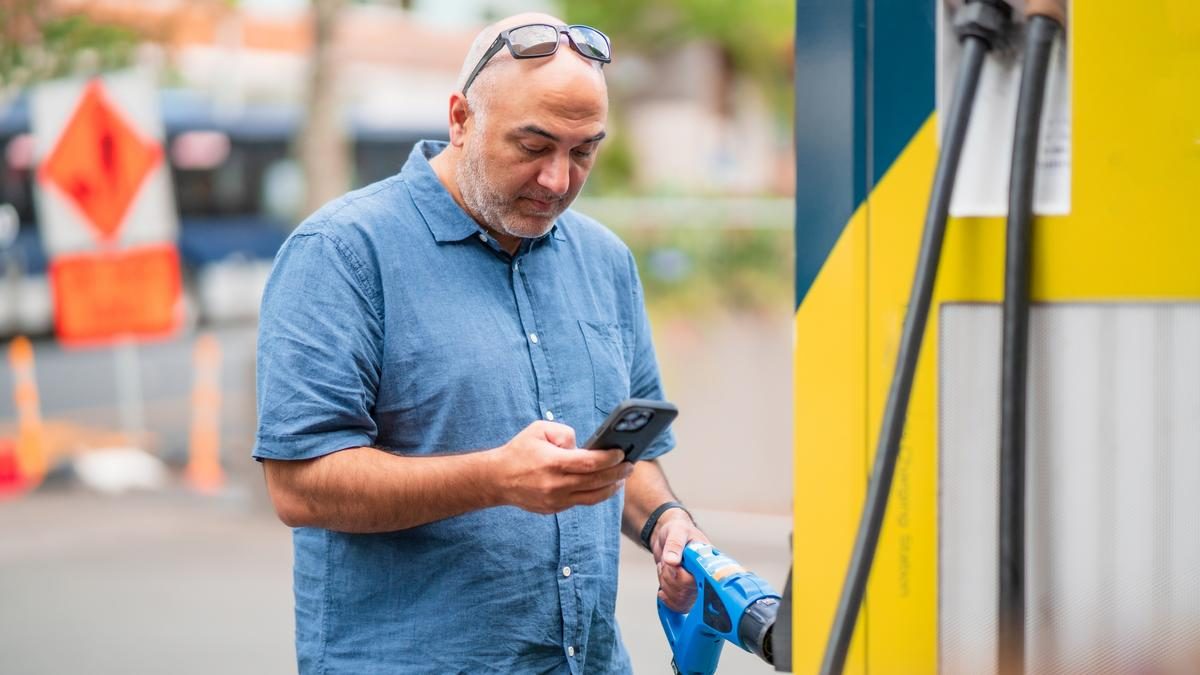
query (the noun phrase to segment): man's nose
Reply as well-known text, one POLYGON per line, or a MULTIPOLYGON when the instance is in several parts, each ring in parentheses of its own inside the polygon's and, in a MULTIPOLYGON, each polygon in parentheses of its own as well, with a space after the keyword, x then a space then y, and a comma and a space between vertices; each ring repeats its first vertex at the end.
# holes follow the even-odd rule
POLYGON ((564 195, 568 190, 570 179, 570 163, 568 159, 556 153, 545 159, 538 178, 538 184, 545 189, 557 195, 564 195))

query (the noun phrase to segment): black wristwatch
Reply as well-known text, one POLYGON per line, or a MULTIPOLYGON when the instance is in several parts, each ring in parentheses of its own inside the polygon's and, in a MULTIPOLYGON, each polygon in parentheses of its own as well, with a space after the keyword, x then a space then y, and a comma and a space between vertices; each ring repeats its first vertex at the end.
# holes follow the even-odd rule
POLYGON ((652 550, 650 543, 650 538, 658 521, 663 514, 670 509, 677 508, 683 510, 691 519, 691 513, 680 503, 676 501, 669 501, 660 505, 651 513, 642 529, 640 533, 640 539, 643 544, 648 550, 652 550))

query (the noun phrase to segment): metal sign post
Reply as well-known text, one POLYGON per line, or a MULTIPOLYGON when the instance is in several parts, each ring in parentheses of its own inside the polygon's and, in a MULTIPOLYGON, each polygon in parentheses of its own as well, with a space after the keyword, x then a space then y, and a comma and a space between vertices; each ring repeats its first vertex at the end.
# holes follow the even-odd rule
POLYGON ((4 293, 9 296, 7 304, 9 315, 0 314, 0 318, 12 322, 12 330, 6 332, 17 333, 19 328, 20 306, 20 294, 21 270, 18 258, 13 252, 12 247, 16 240, 19 230, 19 216, 15 208, 9 203, 0 204, 0 257, 5 273, 4 293))
POLYGON ((144 403, 142 395, 140 357, 136 342, 131 336, 124 336, 115 343, 113 348, 114 380, 116 387, 120 417, 122 428, 132 442, 140 447, 146 431, 144 412, 144 403))

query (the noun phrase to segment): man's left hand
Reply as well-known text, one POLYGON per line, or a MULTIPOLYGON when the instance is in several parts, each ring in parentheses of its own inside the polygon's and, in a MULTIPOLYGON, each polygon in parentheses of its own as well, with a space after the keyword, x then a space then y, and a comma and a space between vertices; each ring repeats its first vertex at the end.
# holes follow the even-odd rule
POLYGON ((650 539, 653 554, 657 564, 659 584, 658 598, 663 601, 671 609, 680 613, 688 611, 696 597, 696 587, 694 577, 682 568, 682 551, 689 541, 711 542, 696 526, 686 511, 679 509, 670 509, 660 518, 650 539))

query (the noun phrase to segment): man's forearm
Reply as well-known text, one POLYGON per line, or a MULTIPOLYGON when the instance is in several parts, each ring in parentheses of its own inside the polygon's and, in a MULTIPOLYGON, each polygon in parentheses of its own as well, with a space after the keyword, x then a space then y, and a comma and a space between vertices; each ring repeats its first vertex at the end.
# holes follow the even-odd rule
POLYGON ((310 461, 266 461, 268 488, 280 518, 292 527, 308 526, 355 533, 385 532, 406 529, 467 512, 501 504, 491 473, 489 452, 429 457, 398 456, 368 446, 343 450, 310 461))
POLYGON ((637 462, 632 474, 626 483, 625 503, 622 521, 622 530, 625 535, 640 544, 641 529, 653 510, 665 502, 676 500, 661 466, 654 460, 637 462))
MULTIPOLYGON (((683 568, 684 547, 691 541, 709 542, 707 537, 698 529, 688 513, 681 509, 671 508, 661 514, 649 535, 649 546, 658 568, 659 589, 657 593, 658 599, 677 612, 683 612, 693 605, 697 594, 695 578, 683 568)), ((652 512, 665 502, 676 501, 661 467, 654 461, 636 462, 636 468, 626 484, 626 496, 622 527, 624 534, 641 544, 641 531, 652 512)))
POLYGON ((620 450, 577 450, 572 427, 540 420, 530 424, 500 448, 456 455, 424 456, 399 456, 372 448, 351 448, 310 460, 266 460, 267 486, 280 519, 292 527, 307 526, 356 533, 382 532, 406 529, 487 507, 510 505, 538 514, 556 513, 574 506, 597 504, 615 495, 631 472, 620 450))

